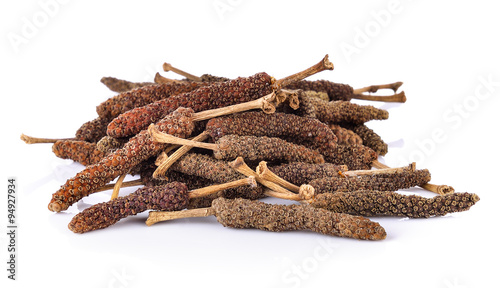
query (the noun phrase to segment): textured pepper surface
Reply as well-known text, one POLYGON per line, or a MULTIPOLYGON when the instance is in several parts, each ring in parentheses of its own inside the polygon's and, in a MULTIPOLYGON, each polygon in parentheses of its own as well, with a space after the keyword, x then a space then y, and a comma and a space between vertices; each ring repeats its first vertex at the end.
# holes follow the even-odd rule
POLYGON ((409 170, 371 175, 363 175, 352 177, 332 177, 317 179, 309 182, 309 185, 313 186, 316 194, 327 193, 331 193, 341 191, 373 190, 382 191, 396 191, 400 189, 405 189, 425 184, 430 181, 431 177, 430 172, 426 169, 411 171, 413 170, 409 170))
POLYGON ((135 108, 140 107, 165 98, 178 94, 192 91, 207 84, 203 83, 189 82, 183 82, 181 83, 168 83, 151 85, 131 90, 120 94, 110 98, 99 105, 98 105, 96 109, 99 116, 104 119, 112 119, 125 112, 135 108))
POLYGON ((323 209, 314 208, 309 205, 287 205, 269 204, 258 201, 238 198, 233 200, 217 198, 212 203, 218 222, 226 227, 239 228, 254 228, 262 230, 274 232, 296 230, 309 230, 326 235, 355 238, 355 239, 376 240, 384 239, 386 235, 384 228, 377 223, 360 216, 354 216, 346 214, 336 213, 323 209))
POLYGON ((428 198, 417 195, 404 195, 394 192, 368 191, 356 191, 354 192, 341 192, 318 194, 311 205, 318 208, 327 209, 334 212, 366 216, 392 216, 416 218, 427 218, 433 216, 442 216, 449 213, 465 211, 475 204, 480 199, 476 194, 468 193, 455 193, 428 198))
MULTIPOLYGON (((232 168, 228 162, 215 159, 211 156, 193 153, 188 153, 182 157, 171 166, 170 169, 176 171, 189 175, 192 175, 208 179, 217 184, 225 183, 245 178, 245 176, 232 168)), ((256 187, 244 186, 228 189, 218 192, 212 199, 215 197, 234 198, 241 197, 243 198, 256 199, 264 197, 264 192, 261 185, 257 185, 256 187)))
MULTIPOLYGON (((350 145, 360 145, 364 144, 362 139, 358 134, 351 130, 347 129, 335 124, 328 124, 329 127, 336 136, 337 138, 337 143, 340 144, 349 146, 350 145)), ((365 146, 367 146, 371 148, 370 146, 365 144, 365 146)), ((375 150, 373 151, 377 152, 379 151, 375 150)))
POLYGON ((383 120, 388 119, 389 115, 388 111, 381 109, 379 109, 369 105, 361 105, 349 102, 350 101, 335 101, 327 102, 315 97, 299 96, 300 103, 301 103, 297 113, 302 116, 313 117, 325 123, 343 123, 343 122, 355 124, 362 124, 371 120, 383 120))
POLYGON ((292 163, 285 163, 275 166, 268 166, 269 170, 281 178, 285 180, 298 186, 306 184, 315 179, 323 178, 328 177, 335 177, 339 175, 339 172, 346 172, 348 168, 344 165, 337 165, 329 163, 318 164, 314 164, 299 162, 294 162, 292 163))
POLYGON ((362 140, 364 145, 371 148, 378 153, 378 154, 383 155, 387 154, 388 150, 388 146, 378 134, 364 124, 360 124, 362 125, 357 125, 352 127, 352 130, 358 135, 359 135, 362 140))
MULTIPOLYGON (((65 210, 71 205, 119 176, 127 173, 132 168, 143 161, 159 153, 165 148, 167 144, 160 143, 153 141, 147 130, 145 130, 130 139, 121 149, 109 154, 96 164, 88 166, 82 171, 75 176, 67 180, 57 192, 53 194, 52 199, 49 204, 49 210, 56 212, 65 210)), ((188 137, 194 128, 193 122, 190 121, 193 113, 192 109, 181 107, 157 123, 156 125, 159 131, 183 138, 188 137)))
POLYGON ((322 80, 311 81, 309 80, 302 80, 290 84, 283 88, 290 89, 301 89, 305 91, 309 90, 327 93, 330 101, 341 100, 345 101, 349 101, 353 93, 353 89, 350 85, 338 83, 330 82, 332 81, 322 80))
POLYGON ((224 77, 216 76, 209 74, 204 74, 200 76, 202 82, 206 82, 210 83, 217 82, 223 82, 228 81, 231 79, 224 77))
POLYGON ((108 136, 103 136, 96 144, 96 149, 97 149, 107 154, 115 151, 118 149, 122 148, 124 144, 128 142, 129 138, 115 138, 108 136))
POLYGON ((142 87, 147 86, 155 85, 155 83, 151 82, 133 82, 112 77, 102 77, 100 81, 107 87, 111 90, 115 92, 125 92, 133 89, 142 87))
POLYGON ((325 163, 323 156, 317 151, 304 146, 291 143, 279 138, 273 137, 240 136, 236 135, 225 135, 215 142, 219 145, 220 149, 214 151, 214 158, 224 160, 233 160, 240 156, 249 161, 276 161, 295 162, 318 163, 325 163))
POLYGON ((144 129, 150 124, 155 122, 179 107, 187 107, 191 108, 196 112, 223 107, 250 101, 266 95, 272 92, 272 77, 265 73, 260 73, 246 78, 239 78, 225 82, 216 82, 208 86, 202 87, 187 93, 178 94, 126 112, 112 120, 112 122, 108 125, 107 134, 113 137, 124 137, 135 134, 144 129))
POLYGON ((310 148, 325 147, 333 148, 336 146, 337 138, 330 128, 325 124, 315 119, 284 113, 277 113, 267 114, 263 112, 245 112, 232 115, 210 119, 207 124, 206 129, 214 140, 218 140, 220 137, 231 134, 243 136, 258 136, 277 137, 296 144, 304 145, 310 148))
POLYGON ((89 121, 82 124, 80 128, 76 131, 75 136, 77 140, 85 141, 90 142, 97 142, 103 137, 107 135, 107 127, 111 120, 105 119, 106 118, 97 117, 97 118, 89 121))
POLYGON ((106 153, 102 152, 95 147, 98 146, 94 143, 90 143, 85 141, 71 140, 58 140, 52 145, 52 150, 57 157, 64 159, 70 159, 79 163, 86 166, 97 163, 103 158, 105 157, 106 153))
POLYGON ((378 156, 377 153, 370 148, 363 145, 343 145, 339 144, 333 149, 318 149, 323 156, 327 162, 339 165, 346 165, 349 170, 366 170, 371 168, 373 161, 377 159, 378 156))
POLYGON ((118 197, 107 202, 97 204, 90 207, 75 215, 67 227, 75 233, 83 233, 108 227, 126 217, 138 214, 147 210, 172 211, 178 211, 186 208, 189 200, 189 196, 187 187, 184 183, 176 182, 172 182, 161 186, 146 186, 126 196, 118 197))

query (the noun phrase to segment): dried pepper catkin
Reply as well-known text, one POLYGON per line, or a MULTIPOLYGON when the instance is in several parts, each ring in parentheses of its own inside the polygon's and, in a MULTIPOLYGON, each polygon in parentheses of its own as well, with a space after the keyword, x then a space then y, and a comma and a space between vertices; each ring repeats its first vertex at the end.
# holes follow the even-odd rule
POLYGON ((128 142, 129 138, 115 138, 108 136, 103 136, 96 144, 96 149, 97 149, 107 154, 115 151, 118 149, 122 148, 124 144, 128 142))
POLYGON ((347 172, 347 167, 344 165, 337 165, 329 163, 318 164, 314 164, 299 162, 294 162, 292 163, 285 163, 275 166, 269 166, 268 169, 275 174, 289 182, 299 186, 303 184, 308 183, 315 179, 329 177, 335 177, 339 175, 338 172, 347 172))
POLYGON ((475 204, 480 199, 476 194, 468 193, 455 193, 427 198, 417 195, 404 195, 394 192, 368 191, 355 191, 353 192, 344 192, 326 193, 317 195, 311 205, 318 208, 328 209, 328 210, 339 213, 346 213, 354 215, 371 216, 394 216, 416 218, 427 218, 433 216, 442 216, 449 213, 465 211, 475 204))
POLYGON ((318 149, 323 156, 326 162, 328 162, 339 165, 346 165, 349 170, 363 170, 370 169, 373 161, 377 159, 378 156, 376 152, 369 148, 363 145, 342 145, 338 144, 334 149, 318 149))
POLYGON ((75 133, 76 139, 89 142, 97 142, 103 137, 107 135, 107 125, 109 124, 110 120, 101 117, 97 117, 97 118, 84 123, 75 133))
MULTIPOLYGON (((244 178, 244 176, 232 168, 231 167, 228 162, 215 159, 211 156, 193 153, 188 153, 173 164, 169 169, 189 175, 192 175, 208 179, 216 183, 224 183, 244 178)), ((235 188, 227 189, 222 191, 217 194, 217 196, 228 198, 235 198, 240 197, 252 199, 262 198, 265 195, 261 186, 254 187, 244 186, 235 188)))
POLYGON ((346 101, 337 101, 327 102, 315 97, 302 96, 299 94, 301 106, 298 110, 299 115, 302 115, 315 118, 325 123, 343 123, 343 122, 355 124, 362 124, 371 120, 383 120, 388 119, 389 115, 387 111, 382 109, 379 109, 369 105, 360 105, 346 101))
POLYGON ((79 163, 86 166, 97 163, 107 154, 97 149, 95 143, 90 143, 85 141, 71 140, 58 140, 52 145, 52 150, 57 157, 64 159, 70 159, 79 163))
POLYGON ((201 87, 190 92, 178 94, 126 112, 114 119, 108 126, 107 134, 113 137, 124 137, 135 134, 144 129, 150 124, 155 122, 179 107, 190 107, 196 112, 237 104, 254 100, 272 92, 271 84, 273 83, 272 77, 265 73, 259 73, 250 77, 237 79, 225 82, 217 82, 205 87, 201 87))
POLYGON ((70 230, 76 233, 82 233, 104 228, 112 225, 124 218, 133 215, 149 210, 172 211, 180 210, 186 208, 188 203, 188 188, 184 183, 176 182, 172 182, 165 185, 159 186, 146 186, 126 196, 116 198, 110 201, 94 205, 86 209, 74 216, 68 226, 70 230))
POLYGON ((338 100, 348 101, 352 98, 350 97, 353 93, 353 89, 350 85, 337 83, 325 80, 317 80, 313 81, 307 80, 303 80, 292 83, 283 88, 292 89, 300 89, 305 91, 309 90, 327 93, 329 98, 331 101, 338 100))
POLYGON ((292 114, 278 113, 268 114, 261 112, 245 112, 232 115, 210 119, 205 130, 210 133, 212 139, 217 140, 223 136, 231 134, 249 136, 257 136, 278 137, 290 142, 307 146, 311 148, 324 147, 328 147, 335 148, 337 140, 335 135, 327 125, 315 119, 297 116, 292 114))
MULTIPOLYGON (((177 94, 188 92, 207 85, 203 83, 187 82, 183 83, 168 83, 142 87, 129 91, 125 92, 110 98, 99 105, 98 105, 96 109, 99 116, 104 119, 112 119, 125 112, 154 102, 177 94)), ((176 106, 172 111, 176 109, 176 106)))
POLYGON ((119 79, 112 77, 102 77, 100 81, 107 87, 112 91, 117 92, 125 92, 133 89, 142 87, 147 86, 155 85, 155 83, 151 82, 132 82, 125 80, 119 79))
POLYGON ((264 137, 227 135, 222 137, 216 142, 219 149, 214 151, 214 157, 218 159, 230 160, 240 156, 249 161, 260 161, 264 160, 271 161, 302 162, 311 163, 325 163, 323 156, 317 151, 308 148, 304 146, 291 143, 279 138, 273 137, 264 137))
MULTIPOLYGON (((337 143, 344 145, 360 145, 364 144, 362 139, 358 134, 351 130, 347 129, 335 124, 328 124, 329 127, 336 136, 337 138, 337 143)), ((371 146, 365 145, 369 147, 371 146)))
POLYGON ((151 225, 160 221, 168 220, 187 217, 205 217, 211 215, 215 215, 219 223, 226 227, 237 228, 253 228, 262 230, 275 232, 301 230, 308 230, 326 235, 345 237, 367 240, 380 240, 385 239, 386 235, 385 229, 379 224, 361 216, 354 216, 346 214, 336 213, 323 209, 315 208, 309 205, 287 205, 269 204, 258 201, 238 198, 234 199, 217 198, 212 203, 210 208, 171 212, 150 212, 146 225, 151 225))
MULTIPOLYGON (((53 195, 48 207, 50 211, 58 212, 66 209, 71 205, 91 193, 96 189, 106 184, 115 178, 126 173, 133 167, 152 156, 158 153, 165 148, 165 144, 154 142, 147 131, 145 130, 130 139, 123 147, 108 155, 96 164, 87 167, 75 176, 67 180, 65 184, 53 195)), ((157 127, 160 131, 184 138, 188 137, 195 126, 190 120, 193 113, 192 109, 179 108, 157 123, 157 127)))
POLYGON ((351 129, 354 132, 358 135, 359 135, 362 140, 364 145, 371 148, 379 154, 383 156, 383 155, 387 154, 388 150, 388 146, 382 139, 382 138, 371 129, 364 124, 360 124, 362 125, 353 125, 351 129))
POLYGON ((430 181, 431 176, 428 170, 424 169, 413 171, 410 169, 395 172, 370 175, 362 175, 354 177, 332 177, 317 179, 308 183, 315 189, 315 193, 319 194, 324 193, 330 193, 340 191, 375 190, 380 191, 396 191, 400 189, 405 189, 417 186, 420 186, 430 181))

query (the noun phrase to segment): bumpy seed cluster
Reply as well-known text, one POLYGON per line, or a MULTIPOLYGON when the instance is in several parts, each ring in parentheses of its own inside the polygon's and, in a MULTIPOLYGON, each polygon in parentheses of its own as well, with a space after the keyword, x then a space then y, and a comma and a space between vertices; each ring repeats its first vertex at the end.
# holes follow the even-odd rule
POLYGON ((142 87, 147 86, 155 85, 155 83, 151 82, 132 82, 125 80, 118 79, 113 77, 103 77, 100 81, 107 87, 112 91, 117 92, 125 92, 133 89, 142 87))
POLYGON ((369 148, 363 145, 342 145, 338 144, 334 149, 318 149, 324 157, 326 161, 334 164, 341 165, 346 165, 349 170, 363 170, 370 169, 373 161, 377 159, 378 156, 376 152, 369 148))
MULTIPOLYGON (((334 124, 328 124, 329 127, 336 136, 337 138, 337 143, 340 144, 349 146, 350 145, 362 145, 363 141, 361 137, 353 131, 342 127, 338 125, 334 124)), ((371 148, 371 147, 367 145, 364 146, 367 146, 371 148)), ((377 152, 379 151, 374 150, 377 152)))
POLYGON ((107 154, 115 151, 118 149, 122 148, 124 144, 128 142, 129 138, 115 138, 108 136, 104 136, 98 141, 95 148, 107 154))
MULTIPOLYGON (((171 83, 157 84, 149 86, 146 86, 122 93, 110 98, 99 105, 96 109, 99 116, 104 119, 112 119, 125 112, 135 108, 140 107, 177 94, 189 92, 206 85, 205 83, 185 82, 180 83, 176 82, 177 83, 171 83)), ((177 108, 176 106, 173 110, 177 108)))
POLYGON ((371 148, 378 153, 378 154, 383 155, 387 154, 388 150, 388 145, 384 142, 382 138, 371 129, 364 124, 353 126, 352 129, 356 134, 360 136, 362 140, 364 145, 371 148))
POLYGON ((369 175, 363 175, 352 177, 333 177, 318 179, 309 182, 309 185, 313 186, 316 194, 327 193, 331 193, 341 191, 375 190, 380 191, 395 191, 423 185, 431 180, 430 172, 426 169, 418 170, 413 171, 407 168, 407 170, 401 171, 369 175))
POLYGON ((223 117, 213 118, 207 124, 206 129, 214 140, 218 140, 220 137, 231 134, 244 136, 245 135, 257 136, 278 137, 289 142, 307 146, 312 148, 323 147, 335 148, 337 140, 335 135, 327 125, 315 119, 303 117, 291 114, 279 113, 267 114, 263 112, 245 112, 223 117))
POLYGON ((254 201, 240 198, 232 200, 222 198, 218 198, 212 202, 212 206, 215 212, 218 222, 226 227, 239 228, 254 228, 262 230, 275 232, 297 230, 308 230, 327 235, 369 240, 380 240, 386 238, 386 232, 379 224, 361 216, 354 216, 346 214, 336 213, 323 209, 319 209, 306 205, 285 205, 269 204, 258 201, 254 201))
POLYGON ((336 165, 331 163, 315 164, 296 162, 292 163, 285 163, 275 166, 268 166, 269 170, 281 178, 289 182, 299 186, 308 183, 313 180, 316 179, 328 177, 335 177, 339 175, 338 172, 347 172, 347 167, 344 165, 336 165))
POLYGON ((214 151, 214 157, 217 159, 228 160, 232 160, 238 157, 242 157, 246 160, 251 161, 263 161, 261 160, 272 161, 299 162, 312 163, 325 163, 323 156, 318 151, 310 149, 304 146, 291 143, 279 138, 273 137, 240 136, 236 135, 227 135, 220 138, 216 143, 219 145, 220 149, 214 151))
POLYGON ((301 89, 305 91, 310 90, 327 93, 330 101, 334 101, 339 100, 348 101, 352 98, 350 97, 353 93, 353 88, 346 84, 335 83, 330 81, 324 80, 308 81, 310 80, 302 80, 288 85, 284 88, 291 89, 301 89))
POLYGON ((145 186, 158 186, 167 184, 171 182, 180 182, 185 183, 189 190, 191 190, 206 187, 214 184, 215 183, 211 180, 193 175, 190 175, 171 170, 166 171, 165 175, 161 178, 153 178, 154 169, 145 169, 142 171, 140 171, 141 180, 145 186))
MULTIPOLYGON (((170 169, 184 174, 196 176, 211 180, 212 181, 217 184, 225 183, 245 178, 242 174, 233 169, 227 162, 215 159, 211 156, 193 153, 188 153, 173 164, 170 169)), ((241 197, 251 199, 258 199, 264 197, 264 192, 262 186, 258 185, 256 187, 242 186, 221 191, 207 198, 212 200, 217 197, 234 198, 241 197)))
POLYGON ((74 216, 68 226, 70 230, 76 233, 83 233, 108 227, 126 217, 138 214, 147 210, 174 211, 185 209, 187 207, 189 198, 187 186, 183 183, 177 182, 173 182, 168 184, 160 186, 146 186, 126 196, 116 198, 107 202, 96 204, 86 209, 74 216))
POLYGON ((367 105, 360 105, 346 101, 337 101, 327 102, 315 97, 300 96, 299 94, 301 106, 298 110, 299 115, 307 116, 316 118, 322 122, 327 123, 344 123, 342 122, 357 124, 362 124, 371 120, 383 120, 388 119, 389 114, 386 110, 380 109, 367 105))
MULTIPOLYGON (((165 148, 166 144, 154 142, 146 129, 140 133, 130 139, 121 149, 109 154, 96 164, 87 167, 75 176, 67 180, 57 192, 53 194, 51 202, 49 204, 49 210, 56 212, 65 210, 71 205, 91 193, 96 189, 103 186, 115 178, 126 173, 133 167, 152 156, 157 154, 165 148)), ((194 127, 193 122, 190 121, 193 113, 192 109, 187 109, 181 107, 157 123, 157 128, 161 131, 181 138, 185 138, 189 136, 194 127)))
POLYGON ((106 133, 107 127, 110 121, 110 120, 101 117, 97 117, 97 118, 89 121, 82 124, 80 128, 76 131, 75 136, 77 140, 85 141, 90 142, 97 142, 103 137, 107 135, 106 133))
POLYGON ((99 162, 106 154, 96 149, 96 143, 90 143, 85 141, 71 140, 58 140, 52 145, 52 150, 57 157, 64 159, 70 159, 79 163, 86 166, 99 162))
POLYGON ((271 93, 272 89, 271 85, 273 82, 272 77, 265 73, 260 73, 246 78, 239 78, 225 82, 216 82, 208 86, 198 88, 190 92, 175 95, 129 111, 115 118, 108 126, 107 134, 113 137, 124 137, 135 134, 144 129, 150 124, 155 122, 179 107, 190 107, 196 112, 223 107, 250 101, 271 93))
POLYGON ((319 194, 311 205, 338 213, 346 213, 354 215, 371 216, 394 216, 416 218, 427 218, 433 216, 442 216, 449 213, 465 211, 475 204, 480 199, 476 194, 468 193, 455 193, 427 198, 417 195, 404 195, 394 192, 368 191, 356 191, 354 192, 340 192, 319 194))

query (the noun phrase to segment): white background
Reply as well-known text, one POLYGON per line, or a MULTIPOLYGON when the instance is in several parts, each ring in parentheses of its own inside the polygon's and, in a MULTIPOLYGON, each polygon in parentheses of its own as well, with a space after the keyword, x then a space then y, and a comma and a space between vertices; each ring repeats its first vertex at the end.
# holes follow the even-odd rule
MULTIPOLYGON (((18 184, 18 281, 8 281, 6 268, 8 240, 4 231, 0 236, 0 279, 10 287, 47 286, 53 287, 145 287, 149 285, 279 287, 498 287, 498 216, 495 210, 500 200, 497 182, 499 169, 498 140, 500 81, 498 29, 500 25, 497 8, 489 1, 268 1, 222 0, 191 1, 39 1, 3 1, 0 8, 1 34, 2 147, 1 174, 5 192, 8 177, 16 176, 18 184), (110 228, 78 236, 67 229, 67 224, 75 213, 91 204, 110 199, 107 192, 94 195, 63 213, 55 214, 46 209, 50 195, 83 167, 54 157, 50 144, 26 146, 19 138, 20 134, 48 137, 71 137, 81 124, 96 117, 95 106, 114 94, 98 81, 104 75, 135 81, 150 81, 165 61, 198 75, 205 73, 230 77, 246 76, 263 71, 280 78, 314 64, 328 53, 336 69, 313 77, 362 87, 371 84, 403 81, 408 101, 402 105, 369 104, 389 109, 390 120, 368 124, 390 144, 390 151, 383 160, 391 166, 402 166, 416 160, 417 167, 430 169, 435 184, 450 184, 457 190, 477 193, 482 200, 469 211, 445 217, 426 219, 373 218, 385 227, 389 237, 384 241, 372 242, 330 237, 308 232, 275 233, 224 228, 212 218, 182 220, 145 227, 145 214, 125 220, 110 228)), ((6 227, 6 193, 2 193, 0 215, 2 227, 6 227)), ((415 188, 409 192, 432 196, 415 188)), ((174 74, 162 72, 166 77, 177 78, 174 74)))

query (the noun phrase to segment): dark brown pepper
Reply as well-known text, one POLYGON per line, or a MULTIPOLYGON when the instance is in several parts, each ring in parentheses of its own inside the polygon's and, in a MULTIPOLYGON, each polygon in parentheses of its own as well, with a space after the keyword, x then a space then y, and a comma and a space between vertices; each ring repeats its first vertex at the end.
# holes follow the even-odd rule
POLYGON ((70 159, 79 163, 86 166, 99 162, 107 154, 98 150, 95 143, 90 143, 85 141, 71 140, 58 140, 52 145, 52 150, 57 157, 64 159, 70 159))

